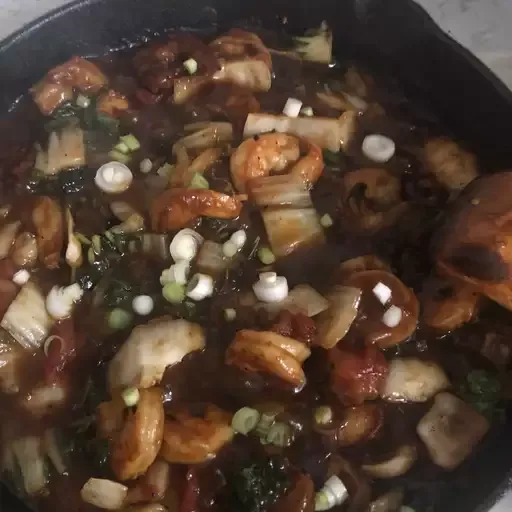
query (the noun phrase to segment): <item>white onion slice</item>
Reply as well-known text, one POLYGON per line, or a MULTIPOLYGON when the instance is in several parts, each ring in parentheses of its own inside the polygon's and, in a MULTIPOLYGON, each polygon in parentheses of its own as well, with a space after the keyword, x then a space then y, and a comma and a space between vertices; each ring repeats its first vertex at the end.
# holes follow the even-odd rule
POLYGON ((302 107, 302 101, 299 100, 294 98, 288 98, 285 105, 283 109, 283 114, 289 117, 293 117, 294 118, 298 117, 302 107))
POLYGON ((133 174, 127 166, 119 162, 113 161, 101 166, 97 171, 95 178, 96 185, 104 192, 108 194, 117 194, 126 191, 130 186, 133 180, 133 174))

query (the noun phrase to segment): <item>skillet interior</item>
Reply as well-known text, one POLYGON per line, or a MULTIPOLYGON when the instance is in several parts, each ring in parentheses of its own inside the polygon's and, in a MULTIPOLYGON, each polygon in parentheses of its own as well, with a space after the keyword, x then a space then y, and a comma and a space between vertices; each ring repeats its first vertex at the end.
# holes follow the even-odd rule
MULTIPOLYGON (((324 0, 264 0, 233 3, 228 0, 173 2, 166 0, 93 0, 74 3, 45 17, 7 40, 0 48, 0 74, 3 78, 0 93, 0 110, 5 112, 15 99, 50 68, 75 54, 92 55, 148 37, 169 27, 190 27, 204 30, 238 25, 244 20, 252 25, 261 24, 269 29, 282 30, 282 19, 287 17, 286 31, 298 32, 327 19, 335 32, 335 53, 351 56, 368 63, 370 68, 383 69, 399 78, 408 94, 431 110, 459 137, 477 152, 490 170, 504 168, 512 161, 512 147, 509 142, 509 122, 512 112, 512 95, 484 66, 439 30, 421 8, 406 0, 353 0, 340 3, 324 0)), ((448 477, 440 502, 432 510, 442 512, 461 511, 479 510, 488 510, 506 486, 512 462, 508 454, 512 452, 512 439, 506 433, 509 423, 502 432, 495 432, 458 474, 448 477)), ((4 492, 0 498, 0 510, 8 512, 21 511, 22 507, 4 492)))

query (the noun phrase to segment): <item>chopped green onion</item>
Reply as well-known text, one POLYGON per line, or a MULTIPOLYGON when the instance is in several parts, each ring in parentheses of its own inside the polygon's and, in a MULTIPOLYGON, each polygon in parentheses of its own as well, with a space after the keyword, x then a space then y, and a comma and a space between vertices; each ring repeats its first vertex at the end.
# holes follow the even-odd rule
POLYGON ((231 425, 234 430, 239 433, 246 435, 250 432, 255 429, 260 419, 260 413, 255 409, 247 407, 243 407, 236 412, 233 417, 231 425))
POLYGON ((188 187, 188 188, 199 189, 209 189, 209 184, 202 174, 196 172, 193 176, 188 187))
POLYGON ((291 427, 287 423, 278 422, 271 426, 266 437, 266 441, 270 444, 280 447, 286 447, 290 445, 292 441, 293 435, 291 427))
POLYGON ((93 235, 91 239, 92 246, 93 250, 96 255, 99 255, 101 251, 101 237, 98 235, 93 235))
POLYGON ((325 425, 331 422, 333 418, 333 414, 332 409, 328 406, 321 406, 314 410, 314 418, 316 423, 320 425, 325 425))
POLYGON ((94 251, 92 247, 90 247, 87 254, 87 257, 90 264, 93 264, 95 261, 96 256, 94 251))
POLYGON ((260 261, 265 265, 269 265, 275 262, 276 260, 274 253, 268 248, 266 247, 261 247, 260 249, 259 247, 257 254, 260 261))
POLYGON ((265 412, 261 414, 260 420, 256 427, 256 431, 259 436, 265 439, 269 431, 275 420, 277 413, 267 413, 265 412))
POLYGON ((152 162, 149 158, 144 158, 140 163, 140 171, 145 174, 147 174, 151 171, 153 167, 153 163, 152 162))
POLYGON ((116 149, 114 148, 113 150, 108 153, 108 156, 113 159, 111 160, 117 161, 126 165, 127 164, 129 163, 131 159, 130 155, 126 154, 124 154, 116 149))
POLYGON ((76 99, 76 105, 81 108, 85 109, 86 108, 90 105, 91 101, 87 96, 80 94, 79 94, 76 99))
POLYGON ((172 173, 174 172, 175 166, 171 164, 167 163, 161 166, 156 173, 163 178, 170 178, 172 173))
POLYGON ((105 233, 105 237, 113 244, 116 245, 116 238, 114 234, 109 230, 108 229, 105 233))
POLYGON ((231 308, 228 308, 224 310, 224 316, 226 320, 226 321, 231 322, 235 320, 237 315, 237 313, 235 309, 231 308))
POLYGON ((79 242, 83 245, 91 245, 91 240, 80 232, 76 232, 75 235, 75 236, 79 242))
POLYGON ((190 58, 183 62, 184 67, 187 71, 191 75, 196 73, 198 68, 198 64, 196 60, 192 58, 190 58))
POLYGON ((164 286, 162 290, 162 294, 165 300, 173 304, 178 304, 184 301, 185 295, 185 287, 175 282, 169 282, 164 286))
POLYGON ((228 258, 232 258, 237 254, 238 250, 237 246, 231 241, 229 240, 223 244, 222 249, 223 254, 228 258))
POLYGON ((310 117, 314 115, 314 113, 312 107, 303 107, 300 112, 303 116, 307 116, 310 117))
POLYGON ((132 318, 131 313, 123 309, 119 308, 116 308, 109 312, 108 317, 108 324, 111 329, 119 330, 127 327, 131 324, 132 318))
POLYGON ((328 510, 333 507, 332 502, 332 500, 329 500, 329 496, 324 490, 317 492, 315 496, 315 511, 324 511, 328 510))
POLYGON ((130 150, 128 146, 124 142, 120 142, 115 145, 114 150, 116 150, 124 154, 126 154, 130 153, 130 150))
POLYGON ((328 228, 332 226, 334 222, 332 218, 329 214, 324 214, 320 219, 320 223, 324 228, 328 228))
POLYGON ((138 139, 132 134, 130 134, 120 137, 120 141, 127 146, 130 152, 134 152, 140 149, 140 143, 138 139))
POLYGON ((140 397, 140 393, 138 389, 131 387, 133 388, 129 388, 125 389, 122 393, 122 397, 127 407, 134 407, 139 401, 140 397))

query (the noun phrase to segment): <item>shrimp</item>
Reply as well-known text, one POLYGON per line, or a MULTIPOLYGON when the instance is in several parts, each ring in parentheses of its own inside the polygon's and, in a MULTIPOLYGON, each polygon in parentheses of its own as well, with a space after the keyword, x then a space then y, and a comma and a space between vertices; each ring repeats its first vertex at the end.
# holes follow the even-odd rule
POLYGON ((182 228, 200 216, 215 217, 225 219, 238 218, 242 208, 241 199, 207 189, 190 189, 178 188, 165 191, 154 201, 150 211, 150 215, 153 231, 162 232, 182 228))
POLYGON ((94 93, 100 90, 108 81, 106 77, 96 65, 85 59, 78 57, 73 57, 65 63, 54 68, 31 90, 34 100, 43 114, 48 115, 52 113, 56 108, 64 102, 72 99, 73 93, 73 87, 84 93, 94 93))
POLYGON ((53 199, 46 196, 42 196, 37 201, 32 213, 32 220, 36 229, 38 253, 40 261, 48 268, 52 269, 58 267, 60 256, 64 242, 64 223, 63 214, 59 204, 53 199))
POLYGON ((300 342, 290 338, 271 332, 261 332, 249 330, 242 330, 237 332, 236 337, 226 353, 226 364, 237 366, 248 371, 263 372, 273 374, 279 378, 297 387, 302 387, 305 382, 305 375, 301 364, 310 356, 310 349, 300 342))
POLYGON ((286 171, 301 178, 308 184, 316 182, 322 173, 324 166, 322 152, 320 147, 310 142, 306 142, 308 149, 307 154, 301 158, 301 140, 295 136, 279 133, 273 133, 245 140, 236 150, 231 157, 230 165, 231 177, 238 191, 244 193, 249 182, 256 178, 267 176, 272 172, 281 172, 286 171))
POLYGON ((161 456, 170 463, 180 463, 189 464, 200 463, 212 459, 233 437, 234 433, 231 427, 231 414, 213 406, 208 406, 204 418, 191 415, 185 411, 175 415, 176 420, 167 420, 165 423, 161 456))
POLYGON ((134 479, 145 473, 155 460, 160 450, 163 436, 164 420, 164 413, 161 389, 155 387, 148 389, 140 389, 140 397, 135 412, 128 413, 122 429, 112 442, 111 449, 111 462, 112 470, 119 480, 134 479))

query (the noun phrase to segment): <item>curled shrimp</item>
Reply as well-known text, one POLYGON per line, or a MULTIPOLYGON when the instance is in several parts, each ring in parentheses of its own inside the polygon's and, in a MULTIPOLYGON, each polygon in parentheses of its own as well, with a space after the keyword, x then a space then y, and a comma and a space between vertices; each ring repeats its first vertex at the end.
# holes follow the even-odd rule
POLYGON ((301 364, 310 356, 310 350, 306 345, 296 340, 270 331, 266 332, 247 330, 239 330, 236 335, 226 354, 226 364, 237 366, 247 371, 269 373, 297 387, 302 387, 305 382, 305 375, 301 364))
POLYGON ((184 227, 199 216, 213 217, 227 219, 238 217, 242 208, 241 198, 231 196, 207 189, 191 189, 177 188, 164 191, 154 202, 150 211, 152 229, 157 232, 164 232, 184 227))
POLYGON ((245 192, 249 181, 256 178, 267 176, 272 172, 280 173, 284 171, 302 178, 308 185, 316 182, 322 173, 324 166, 321 148, 314 143, 302 141, 296 137, 281 133, 273 133, 245 140, 236 150, 231 157, 230 165, 231 177, 237 189, 241 192, 245 192), (302 144, 307 145, 307 154, 301 158, 302 144))
POLYGON ((140 397, 135 412, 128 412, 123 427, 113 439, 111 449, 111 462, 112 470, 119 480, 133 479, 145 473, 155 460, 160 450, 163 436, 164 420, 164 411, 162 401, 162 391, 157 387, 148 389, 140 389, 140 397))
POLYGON ((224 445, 231 441, 234 433, 231 427, 231 414, 213 406, 208 406, 204 417, 192 416, 186 412, 182 412, 175 415, 175 420, 167 420, 165 423, 161 456, 170 463, 182 463, 189 464, 200 463, 212 459, 224 445))

